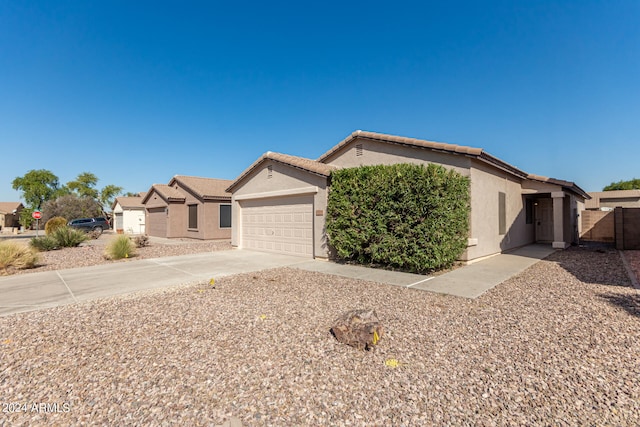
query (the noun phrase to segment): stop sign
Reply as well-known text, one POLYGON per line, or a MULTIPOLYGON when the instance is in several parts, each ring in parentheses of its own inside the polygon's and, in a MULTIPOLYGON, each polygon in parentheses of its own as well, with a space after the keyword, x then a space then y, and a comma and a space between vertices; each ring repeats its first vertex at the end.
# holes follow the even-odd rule
POLYGON ((37 220, 41 219, 42 215, 40 211, 35 211, 32 213, 32 217, 35 219, 39 219, 37 220))

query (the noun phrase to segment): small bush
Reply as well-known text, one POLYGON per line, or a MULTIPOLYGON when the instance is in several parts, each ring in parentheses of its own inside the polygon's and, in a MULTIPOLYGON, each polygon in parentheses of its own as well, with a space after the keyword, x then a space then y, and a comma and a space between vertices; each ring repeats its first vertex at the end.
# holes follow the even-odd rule
POLYGON ((66 226, 54 230, 50 236, 56 241, 59 247, 76 247, 85 241, 89 240, 89 236, 82 231, 66 226))
POLYGON ((47 251, 54 250, 59 248, 58 242, 51 236, 44 236, 42 237, 35 237, 30 240, 30 246, 35 249, 39 251, 47 251))
POLYGON ((31 249, 14 242, 0 242, 0 267, 3 271, 4 274, 8 274, 7 268, 11 267, 22 269, 33 268, 38 260, 37 254, 31 249))
POLYGON ((105 256, 109 259, 120 259, 127 258, 131 257, 135 255, 135 250, 134 246, 129 237, 123 235, 119 235, 106 246, 105 256))
POLYGON ((149 237, 146 235, 143 235, 135 237, 134 241, 136 248, 140 248, 147 247, 149 244, 149 237))
POLYGON ((68 221, 65 218, 61 217, 53 217, 46 222, 45 227, 45 231, 46 235, 49 235, 58 228, 66 226, 68 221))

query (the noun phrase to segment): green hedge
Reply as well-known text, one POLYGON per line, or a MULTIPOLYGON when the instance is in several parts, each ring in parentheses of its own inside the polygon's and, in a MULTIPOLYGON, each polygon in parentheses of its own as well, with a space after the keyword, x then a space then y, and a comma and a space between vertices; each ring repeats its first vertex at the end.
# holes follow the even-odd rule
POLYGON ((339 170, 332 173, 327 212, 327 231, 330 245, 334 248, 339 259, 355 261, 362 264, 376 264, 390 268, 422 273, 449 267, 456 261, 467 247, 470 209, 469 179, 456 172, 435 164, 423 165, 398 164, 389 166, 366 166, 339 170))

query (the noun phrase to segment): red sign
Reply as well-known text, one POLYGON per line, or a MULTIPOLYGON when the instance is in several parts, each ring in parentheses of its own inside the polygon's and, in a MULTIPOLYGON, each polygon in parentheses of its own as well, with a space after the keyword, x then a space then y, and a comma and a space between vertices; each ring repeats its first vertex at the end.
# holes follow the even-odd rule
POLYGON ((33 218, 38 220, 42 218, 42 215, 40 211, 34 211, 32 214, 32 216, 33 218))

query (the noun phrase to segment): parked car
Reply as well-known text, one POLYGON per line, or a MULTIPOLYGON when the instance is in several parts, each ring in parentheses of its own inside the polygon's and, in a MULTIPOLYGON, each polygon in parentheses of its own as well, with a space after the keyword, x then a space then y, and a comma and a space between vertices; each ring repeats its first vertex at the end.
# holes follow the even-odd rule
POLYGON ((90 231, 95 231, 100 233, 104 230, 110 229, 110 225, 107 219, 103 217, 96 217, 94 218, 85 218, 75 219, 69 222, 68 225, 74 228, 89 232, 90 231))

